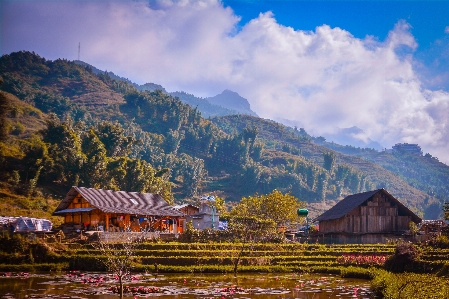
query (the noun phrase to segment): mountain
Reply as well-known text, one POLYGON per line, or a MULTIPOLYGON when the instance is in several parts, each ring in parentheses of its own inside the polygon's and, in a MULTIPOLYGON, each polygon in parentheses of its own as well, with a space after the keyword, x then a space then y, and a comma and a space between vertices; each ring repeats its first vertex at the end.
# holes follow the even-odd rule
POLYGON ((205 118, 217 116, 223 116, 227 115, 238 114, 239 112, 235 110, 225 108, 221 106, 212 104, 205 99, 197 97, 191 94, 184 92, 173 92, 169 94, 178 98, 183 102, 193 107, 198 109, 205 118))
POLYGON ((242 97, 238 93, 228 90, 224 90, 222 93, 213 97, 205 98, 209 103, 223 107, 229 109, 234 110, 241 114, 245 114, 253 116, 258 116, 255 112, 251 110, 248 100, 242 97))
POLYGON ((348 128, 343 128, 339 129, 333 134, 324 134, 323 136, 329 141, 335 142, 335 143, 343 145, 349 145, 357 147, 366 148, 372 148, 381 151, 385 148, 381 144, 368 138, 363 130, 355 126, 348 128))
MULTIPOLYGON (((156 87, 153 91, 140 91, 132 82, 116 79, 103 72, 95 73, 91 67, 60 59, 51 61, 29 52, 16 52, 0 57, 0 72, 3 78, 2 93, 9 99, 10 107, 6 114, 8 138, 0 141, 0 177, 2 185, 18 192, 30 192, 34 190, 67 190, 73 185, 124 190, 128 191, 159 190, 168 199, 184 202, 205 194, 213 194, 224 198, 228 201, 236 201, 244 196, 269 193, 274 189, 287 192, 317 208, 316 213, 339 200, 346 195, 383 187, 413 210, 426 218, 435 218, 441 211, 441 203, 448 200, 449 167, 432 156, 411 156, 404 153, 390 153, 326 142, 324 138, 310 136, 305 129, 291 128, 274 121, 243 114, 238 114, 205 118, 196 107, 205 103, 203 99, 184 93, 168 94, 151 83, 148 88, 156 87), (198 105, 187 105, 187 98, 198 105)), ((249 104, 240 101, 244 108, 249 110, 249 104)))
POLYGON ((79 60, 74 60, 73 62, 78 65, 80 65, 88 69, 95 74, 106 74, 110 77, 117 80, 122 81, 135 85, 136 87, 140 85, 132 83, 129 79, 122 77, 121 77, 110 71, 105 70, 105 71, 99 69, 83 61, 79 60))
POLYGON ((135 85, 136 89, 137 89, 140 91, 148 91, 152 92, 157 90, 161 90, 162 92, 167 93, 167 92, 165 89, 165 88, 158 84, 152 83, 146 83, 142 85, 135 85))
MULTIPOLYGON (((336 130, 333 134, 323 134, 324 139, 320 137, 320 140, 324 141, 333 142, 339 145, 364 148, 371 148, 380 151, 385 150, 379 142, 374 141, 367 137, 365 132, 361 129, 355 126, 348 128, 340 128, 336 130)), ((300 122, 283 118, 275 118, 275 120, 285 125, 293 128, 296 127, 301 127, 302 125, 300 122)))
MULTIPOLYGON (((201 112, 203 117, 210 117, 237 114, 243 114, 256 115, 250 108, 250 106, 247 100, 241 97, 237 93, 226 90, 222 94, 225 100, 224 104, 215 104, 206 99, 200 98, 182 91, 168 93, 163 86, 153 83, 147 83, 140 85, 132 82, 126 78, 118 76, 112 72, 103 71, 83 61, 75 60, 74 63, 85 67, 91 70, 95 74, 106 74, 111 78, 131 84, 139 91, 147 91, 152 92, 160 89, 163 93, 172 95, 172 96, 177 97, 183 102, 195 108, 195 107, 201 112), (229 101, 230 104, 226 103, 229 101)), ((219 97, 220 95, 215 96, 219 97)))

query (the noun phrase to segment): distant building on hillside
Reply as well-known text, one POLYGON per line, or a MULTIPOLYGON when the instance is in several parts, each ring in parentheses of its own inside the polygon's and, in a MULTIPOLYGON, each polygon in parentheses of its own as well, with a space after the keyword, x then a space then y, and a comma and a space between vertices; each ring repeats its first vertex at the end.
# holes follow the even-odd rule
POLYGON ((395 152, 403 152, 412 154, 422 156, 423 154, 421 147, 417 144, 401 143, 397 143, 392 147, 392 151, 395 152))

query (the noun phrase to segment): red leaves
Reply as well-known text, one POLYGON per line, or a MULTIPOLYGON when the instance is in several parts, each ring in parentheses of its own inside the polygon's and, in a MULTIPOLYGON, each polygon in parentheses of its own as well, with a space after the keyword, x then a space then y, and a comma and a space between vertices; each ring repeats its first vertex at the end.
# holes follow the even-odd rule
POLYGON ((385 261, 386 261, 387 257, 386 255, 364 255, 356 254, 358 255, 352 254, 343 254, 342 256, 337 259, 337 260, 340 264, 351 265, 351 264, 358 265, 384 265, 385 261))

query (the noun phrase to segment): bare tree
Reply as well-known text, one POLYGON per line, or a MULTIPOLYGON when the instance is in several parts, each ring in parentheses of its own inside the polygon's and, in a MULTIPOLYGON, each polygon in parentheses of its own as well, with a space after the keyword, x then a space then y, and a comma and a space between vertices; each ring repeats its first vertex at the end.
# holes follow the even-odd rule
POLYGON ((98 261, 103 263, 107 270, 117 277, 119 282, 119 295, 121 299, 123 298, 124 286, 125 281, 130 280, 132 267, 137 258, 135 255, 136 250, 138 246, 145 238, 145 232, 140 232, 136 233, 125 231, 126 232, 118 233, 103 232, 98 235, 97 241, 93 242, 92 245, 95 249, 99 250, 102 254, 98 261))
POLYGON ((262 219, 252 216, 236 216, 231 219, 229 231, 236 241, 240 242, 239 246, 236 246, 237 252, 237 256, 233 258, 234 270, 234 274, 237 273, 241 258, 244 252, 248 250, 252 250, 253 246, 257 243, 267 241, 276 234, 276 225, 273 220, 267 219, 262 219))

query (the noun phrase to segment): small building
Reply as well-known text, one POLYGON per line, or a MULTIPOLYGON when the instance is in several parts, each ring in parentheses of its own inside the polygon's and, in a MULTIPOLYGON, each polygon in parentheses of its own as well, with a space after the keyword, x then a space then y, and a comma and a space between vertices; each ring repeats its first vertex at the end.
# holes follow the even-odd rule
POLYGON ((412 221, 417 224, 421 223, 421 218, 416 215, 390 194, 384 189, 379 189, 348 196, 339 202, 333 207, 315 219, 314 221, 319 221, 319 234, 322 243, 385 243, 387 239, 394 238, 403 234, 409 229, 409 223, 412 221))
POLYGON ((427 235, 439 236, 447 225, 445 221, 441 219, 437 219, 439 220, 423 220, 421 223, 420 227, 420 231, 427 235))
POLYGON ((53 213, 53 215, 64 217, 63 231, 66 233, 75 230, 119 231, 131 230, 136 232, 144 230, 149 231, 155 231, 171 233, 177 233, 179 225, 178 219, 184 215, 171 206, 158 194, 133 192, 107 190, 81 187, 72 187, 53 213))
POLYGON ((194 227, 194 228, 199 230, 208 229, 220 229, 219 215, 216 210, 214 206, 215 199, 214 196, 207 196, 201 198, 201 204, 200 208, 194 206, 189 204, 174 207, 183 212, 184 216, 180 221, 183 225, 182 227, 183 231, 186 229, 186 224, 191 221, 194 227))
POLYGON ((199 230, 208 229, 219 229, 219 215, 216 211, 214 206, 210 204, 210 202, 206 200, 201 201, 201 206, 199 212, 195 214, 186 216, 186 222, 192 221, 194 227, 199 230))
POLYGON ((185 231, 187 222, 188 222, 189 221, 191 220, 191 216, 199 213, 200 209, 197 207, 190 204, 182 204, 184 205, 180 205, 174 206, 175 209, 179 211, 183 214, 183 217, 179 218, 179 228, 178 232, 181 233, 185 231), (187 217, 188 218, 190 219, 187 221, 187 217))
POLYGON ((415 155, 422 156, 423 154, 421 147, 417 144, 401 143, 396 143, 392 148, 392 152, 400 152, 407 153, 415 155))

